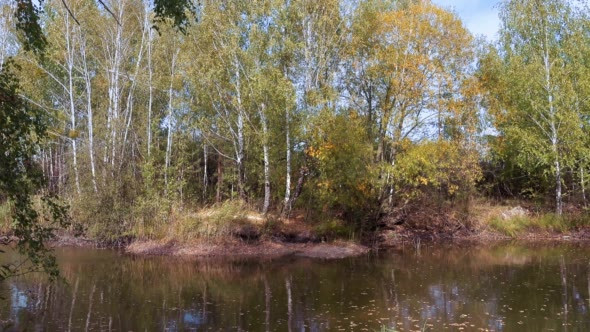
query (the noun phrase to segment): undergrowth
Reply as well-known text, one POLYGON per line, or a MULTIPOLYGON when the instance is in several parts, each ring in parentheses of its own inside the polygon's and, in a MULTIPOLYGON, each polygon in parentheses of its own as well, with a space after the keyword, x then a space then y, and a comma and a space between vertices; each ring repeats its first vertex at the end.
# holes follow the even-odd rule
POLYGON ((488 222, 488 225, 493 229, 501 233, 511 237, 515 237, 525 232, 530 231, 566 232, 575 230, 580 227, 590 225, 590 216, 584 214, 575 216, 570 215, 564 216, 559 216, 553 213, 542 213, 542 214, 526 216, 517 216, 510 218, 503 218, 499 216, 492 217, 488 222))

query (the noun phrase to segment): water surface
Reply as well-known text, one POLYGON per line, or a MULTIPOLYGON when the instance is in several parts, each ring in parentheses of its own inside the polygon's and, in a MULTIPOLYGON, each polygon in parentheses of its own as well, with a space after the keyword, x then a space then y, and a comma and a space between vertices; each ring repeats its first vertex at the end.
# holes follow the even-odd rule
POLYGON ((590 246, 576 245, 549 246, 504 244, 484 247, 423 246, 419 252, 414 249, 333 261, 288 258, 272 261, 259 260, 241 261, 193 261, 161 257, 132 257, 110 250, 72 249, 58 249, 57 254, 66 284, 49 284, 40 276, 21 277, 0 286, 0 318, 6 331, 238 331, 380 331, 386 328, 399 331, 590 331, 590 246))

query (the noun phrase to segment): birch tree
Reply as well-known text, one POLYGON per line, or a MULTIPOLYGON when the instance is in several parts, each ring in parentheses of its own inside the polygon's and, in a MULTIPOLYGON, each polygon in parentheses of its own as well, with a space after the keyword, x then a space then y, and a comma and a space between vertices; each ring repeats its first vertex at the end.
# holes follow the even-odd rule
POLYGON ((560 216, 563 212, 563 178, 565 169, 572 166, 575 159, 573 152, 583 136, 581 118, 576 110, 577 95, 573 85, 573 80, 576 69, 571 57, 576 47, 572 42, 574 34, 574 11, 567 2, 560 0, 504 1, 501 8, 502 28, 500 32, 501 38, 498 51, 493 50, 484 61, 484 81, 495 96, 491 101, 491 109, 495 122, 506 142, 506 146, 520 151, 516 159, 517 164, 530 169, 534 164, 543 165, 544 174, 553 179, 555 211, 560 216))

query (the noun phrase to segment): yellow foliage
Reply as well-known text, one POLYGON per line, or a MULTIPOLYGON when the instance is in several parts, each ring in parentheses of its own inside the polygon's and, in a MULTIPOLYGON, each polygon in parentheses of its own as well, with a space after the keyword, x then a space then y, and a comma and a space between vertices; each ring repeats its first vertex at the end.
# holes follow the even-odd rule
POLYGON ((451 197, 459 193, 469 193, 481 175, 477 152, 469 149, 456 142, 448 141, 431 141, 407 147, 399 153, 394 167, 390 167, 389 171, 393 174, 393 183, 399 195, 406 199, 410 199, 420 197, 432 191, 442 192, 451 197))

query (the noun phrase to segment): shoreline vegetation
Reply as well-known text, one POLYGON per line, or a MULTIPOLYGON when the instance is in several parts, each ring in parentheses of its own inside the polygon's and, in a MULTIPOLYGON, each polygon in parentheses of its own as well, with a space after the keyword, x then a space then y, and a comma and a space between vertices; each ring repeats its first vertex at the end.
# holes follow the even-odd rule
POLYGON ((265 216, 240 201, 229 201, 222 204, 191 212, 185 210, 172 213, 174 219, 164 223, 157 229, 153 229, 148 235, 136 236, 131 235, 111 241, 107 241, 75 235, 71 230, 59 232, 54 240, 50 242, 50 247, 74 247, 117 248, 128 254, 152 256, 171 256, 187 258, 218 258, 237 259, 252 258, 273 259, 290 256, 325 259, 337 259, 362 255, 374 251, 405 248, 433 244, 478 244, 511 241, 534 242, 575 242, 590 243, 590 228, 582 215, 577 219, 572 217, 560 218, 551 213, 536 214, 516 202, 501 204, 478 202, 473 204, 470 220, 466 223, 448 221, 454 216, 429 214, 429 220, 396 222, 388 225, 384 224, 378 229, 361 237, 355 235, 341 223, 334 222, 310 224, 297 217, 288 219, 270 215, 265 216), (446 220, 437 224, 435 220, 446 220))
POLYGON ((589 199, 590 139, 590 8, 564 0, 499 0, 498 8, 501 24, 496 41, 474 36, 454 11, 432 1, 372 0, 259 0, 198 1, 190 8, 176 7, 185 1, 171 1, 181 21, 161 16, 163 8, 150 1, 130 0, 110 1, 108 11, 101 0, 47 0, 38 6, 31 1, 0 4, 0 216, 2 233, 10 235, 32 262, 58 274, 54 260, 43 248, 53 232, 84 238, 101 245, 124 246, 136 253, 272 255, 278 253, 336 258, 376 248, 451 239, 586 239, 590 225, 589 199), (23 38, 42 37, 40 48, 31 48, 23 38), (22 25, 27 16, 34 25, 22 25))

